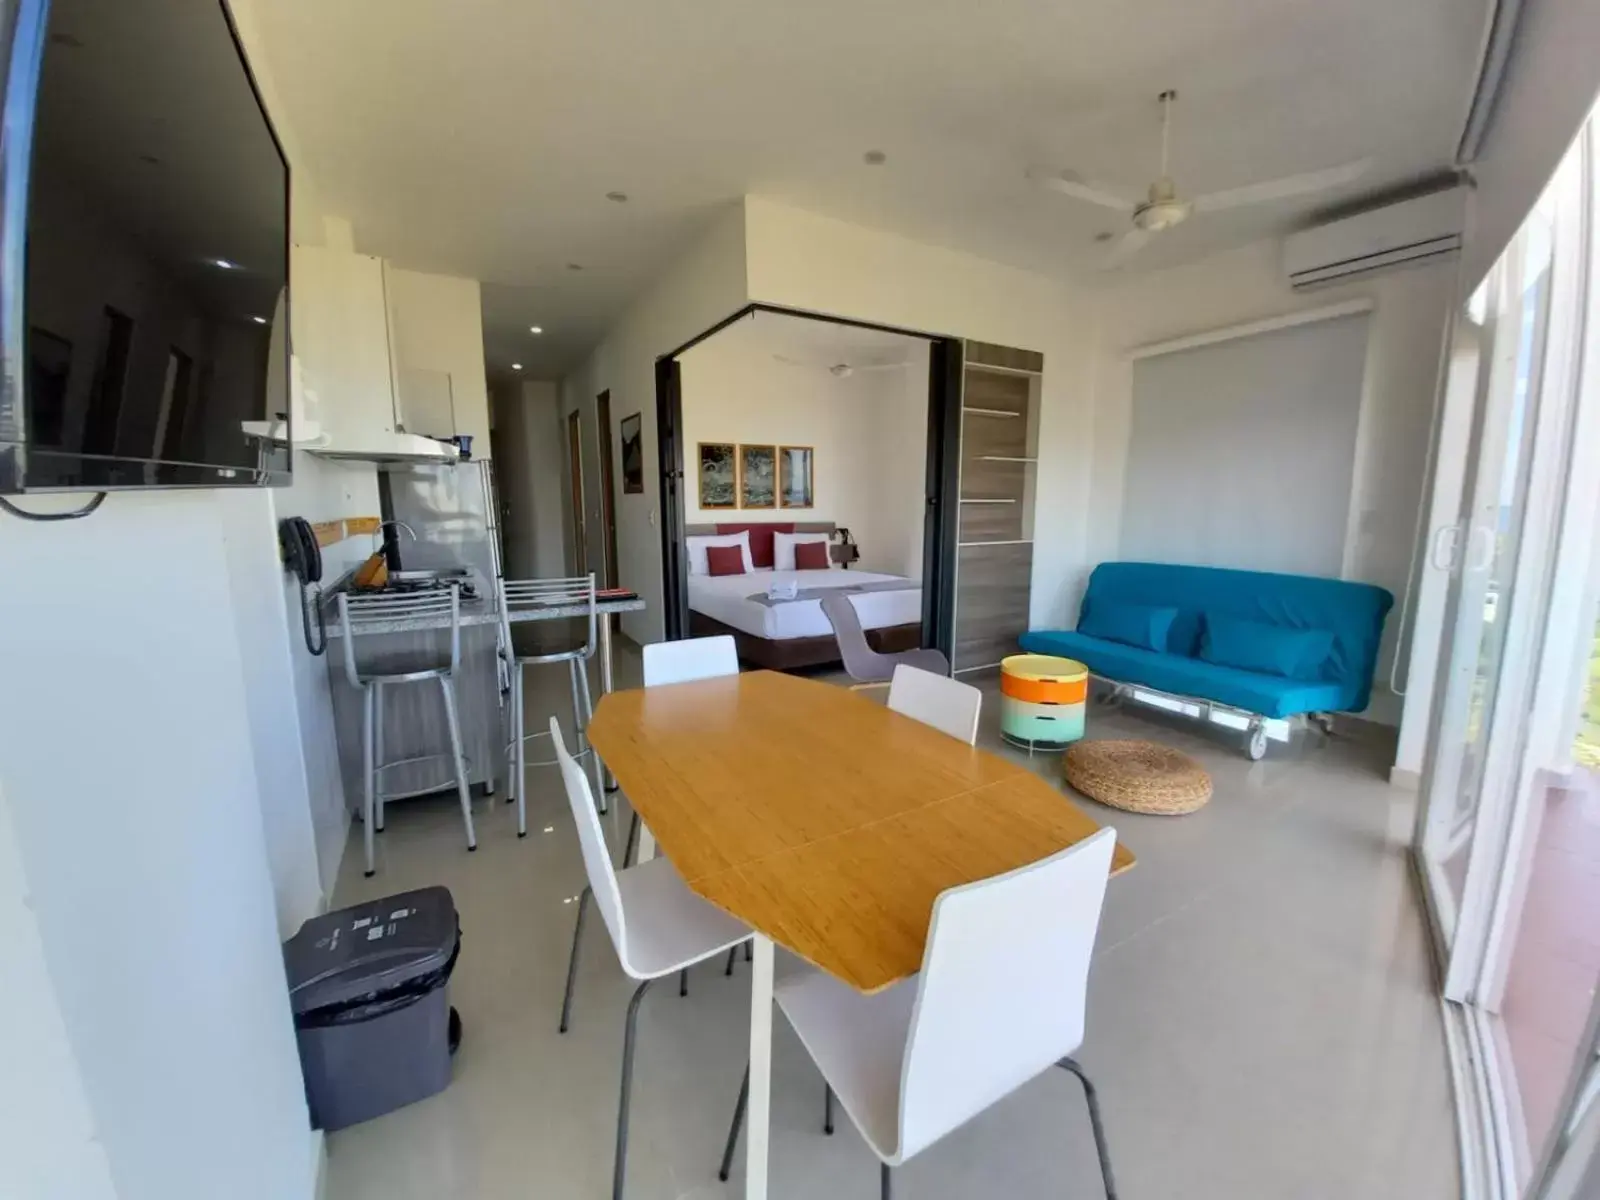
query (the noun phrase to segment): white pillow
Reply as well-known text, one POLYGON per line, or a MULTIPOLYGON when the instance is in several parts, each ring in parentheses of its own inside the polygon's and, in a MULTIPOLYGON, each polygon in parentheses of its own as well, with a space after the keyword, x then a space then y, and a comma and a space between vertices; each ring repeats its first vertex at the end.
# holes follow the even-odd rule
POLYGON ((747 573, 753 571, 754 567, 749 542, 749 530, 737 534, 688 536, 686 539, 691 575, 710 575, 706 548, 716 546, 741 546, 744 568, 747 573))
POLYGON ((794 548, 797 544, 819 542, 827 543, 831 541, 831 535, 820 532, 790 534, 779 532, 774 534, 774 571, 793 571, 797 569, 794 548))

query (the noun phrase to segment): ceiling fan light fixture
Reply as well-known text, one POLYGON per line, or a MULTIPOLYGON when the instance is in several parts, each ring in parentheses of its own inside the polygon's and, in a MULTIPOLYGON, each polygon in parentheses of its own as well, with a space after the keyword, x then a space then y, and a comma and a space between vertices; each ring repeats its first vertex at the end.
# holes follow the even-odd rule
POLYGON ((1158 199, 1141 204, 1133 213, 1133 222, 1140 229, 1150 232, 1161 232, 1182 223, 1191 213, 1192 207, 1189 202, 1173 199, 1158 199))

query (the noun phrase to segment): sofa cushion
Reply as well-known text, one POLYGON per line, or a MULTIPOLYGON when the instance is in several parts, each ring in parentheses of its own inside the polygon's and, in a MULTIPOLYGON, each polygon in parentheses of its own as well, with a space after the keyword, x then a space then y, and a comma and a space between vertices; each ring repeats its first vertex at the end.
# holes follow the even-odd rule
POLYGON ((1159 652, 1166 652, 1169 631, 1178 614, 1178 608, 1106 602, 1087 607, 1079 623, 1079 632, 1099 638, 1159 652))
POLYGON ((1209 613, 1205 618, 1198 658, 1212 664, 1275 675, 1302 681, 1317 681, 1332 649, 1332 634, 1325 630, 1297 630, 1262 622, 1245 620, 1209 613))
POLYGON ((1299 713, 1348 710, 1354 698, 1352 686, 1334 682, 1307 682, 1217 665, 1193 658, 1144 650, 1071 631, 1025 633, 1020 640, 1023 648, 1030 653, 1057 655, 1082 662, 1095 674, 1124 683, 1138 684, 1170 694, 1208 699, 1268 717, 1288 717, 1299 713))

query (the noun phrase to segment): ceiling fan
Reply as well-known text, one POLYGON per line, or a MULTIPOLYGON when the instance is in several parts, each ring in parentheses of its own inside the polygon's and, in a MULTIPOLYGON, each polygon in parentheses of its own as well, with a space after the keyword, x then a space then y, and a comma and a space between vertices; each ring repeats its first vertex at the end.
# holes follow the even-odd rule
POLYGON ((1373 164, 1367 158, 1327 169, 1280 178, 1190 198, 1182 197, 1168 171, 1173 107, 1178 97, 1175 90, 1166 90, 1158 98, 1162 108, 1162 139, 1160 175, 1148 188, 1145 199, 1138 200, 1119 187, 1083 177, 1075 171, 1031 167, 1027 176, 1043 187, 1126 214, 1134 226, 1123 235, 1103 265, 1112 268, 1144 247, 1155 234, 1176 226, 1195 213, 1213 212, 1307 195, 1343 186, 1365 174, 1373 164))
POLYGON ((842 361, 829 364, 802 361, 775 353, 771 356, 777 361, 787 365, 810 369, 820 369, 825 370, 836 378, 847 378, 859 371, 890 370, 902 368, 905 364, 901 363, 857 364, 842 361))

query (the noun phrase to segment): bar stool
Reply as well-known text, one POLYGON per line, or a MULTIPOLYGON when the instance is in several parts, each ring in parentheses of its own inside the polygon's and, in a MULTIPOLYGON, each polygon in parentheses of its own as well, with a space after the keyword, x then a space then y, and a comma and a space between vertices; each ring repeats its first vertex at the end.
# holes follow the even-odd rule
POLYGON ((585 760, 592 774, 600 813, 608 810, 598 757, 587 742, 586 727, 593 714, 587 664, 597 651, 597 603, 594 574, 583 577, 500 581, 498 589, 502 652, 509 666, 511 692, 510 717, 512 731, 505 744, 511 761, 511 791, 517 805, 518 838, 526 836, 526 768, 560 765, 557 757, 529 762, 526 757, 526 743, 551 736, 548 730, 527 734, 525 720, 524 675, 525 667, 561 663, 568 665, 577 752, 571 757, 585 760), (535 622, 513 620, 518 612, 535 613, 544 618, 586 618, 586 633, 581 645, 551 652, 533 637, 535 622))
POLYGON ((343 637, 345 673, 350 684, 363 692, 364 834, 365 876, 375 875, 374 833, 384 827, 384 800, 380 780, 384 769, 447 757, 452 761, 469 851, 477 849, 454 683, 460 663, 460 587, 452 582, 447 589, 423 593, 354 595, 342 591, 337 597, 343 637), (437 680, 442 694, 450 743, 450 754, 434 753, 385 762, 383 742, 383 697, 385 688, 437 680), (442 628, 447 619, 450 640, 449 663, 440 666, 437 655, 416 652, 377 664, 382 669, 362 669, 356 661, 356 637, 442 628))

